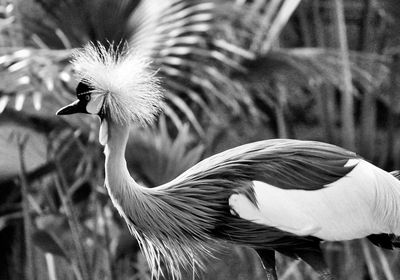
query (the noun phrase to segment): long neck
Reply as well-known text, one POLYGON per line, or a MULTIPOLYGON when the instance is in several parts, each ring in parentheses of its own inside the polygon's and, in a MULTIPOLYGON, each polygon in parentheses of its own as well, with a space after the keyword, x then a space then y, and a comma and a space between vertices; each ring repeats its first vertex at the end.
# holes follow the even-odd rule
POLYGON ((203 217, 214 217, 214 215, 208 215, 206 201, 196 200, 196 195, 192 196, 189 190, 187 200, 184 192, 178 192, 174 195, 167 192, 157 191, 153 188, 145 188, 138 185, 129 174, 125 158, 125 150, 129 133, 129 128, 110 123, 108 127, 108 141, 105 148, 106 164, 106 185, 113 204, 129 226, 130 230, 140 242, 144 253, 155 275, 159 275, 156 269, 162 256, 172 273, 177 277, 173 279, 179 279, 181 266, 189 268, 193 264, 203 266, 202 256, 208 255, 216 248, 216 244, 207 245, 206 241, 212 240, 206 233, 211 230, 213 223, 212 218, 210 223, 203 217), (194 202, 192 206, 190 201, 194 202), (191 210, 196 214, 192 214, 191 210))
POLYGON ((104 151, 106 159, 106 177, 111 178, 108 176, 115 174, 119 177, 123 177, 130 176, 127 167, 125 157, 125 152, 129 134, 129 126, 122 126, 112 122, 108 122, 108 140, 104 151))
POLYGON ((129 134, 129 126, 122 126, 112 122, 108 122, 108 141, 105 147, 105 165, 106 185, 113 200, 119 204, 123 204, 123 201, 127 194, 130 194, 141 189, 141 188, 130 175, 125 158, 125 152, 129 134))

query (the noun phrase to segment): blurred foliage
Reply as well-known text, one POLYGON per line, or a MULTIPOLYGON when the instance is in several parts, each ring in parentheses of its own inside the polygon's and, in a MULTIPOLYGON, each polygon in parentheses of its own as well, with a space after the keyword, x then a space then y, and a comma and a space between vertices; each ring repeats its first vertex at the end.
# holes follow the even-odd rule
MULTIPOLYGON (((95 118, 79 116, 64 119, 53 116, 56 110, 74 99, 75 80, 69 61, 74 48, 81 47, 90 40, 124 42, 152 58, 166 89, 167 108, 159 123, 151 128, 132 128, 126 158, 133 177, 148 187, 156 186, 173 178, 203 158, 232 146, 266 138, 283 137, 320 140, 350 147, 371 161, 386 169, 400 168, 398 121, 400 101, 397 93, 400 70, 398 24, 400 17, 398 0, 352 0, 218 0, 213 1, 193 0, 158 1, 112 0, 65 1, 45 0, 0 0, 0 252, 0 279, 38 279, 150 279, 147 266, 137 244, 114 209, 103 186, 103 157, 97 140, 98 126, 95 118)), ((337 279, 395 279, 400 275, 399 252, 384 252, 364 241, 325 244, 326 257, 337 279)), ((211 261, 202 279, 264 279, 264 273, 254 252, 243 248, 232 248, 211 261)), ((316 279, 316 275, 303 263, 278 256, 278 273, 281 279, 316 279)), ((193 279, 189 271, 185 279, 193 279)))
POLYGON ((126 156, 127 163, 131 168, 139 173, 145 181, 147 186, 154 187, 170 181, 185 171, 189 167, 199 162, 202 157, 204 150, 204 145, 200 143, 196 143, 195 139, 189 130, 189 125, 184 125, 173 139, 168 130, 166 120, 162 117, 158 126, 152 129, 148 129, 140 132, 136 130, 132 130, 130 140, 127 146, 127 150, 130 151, 126 156))

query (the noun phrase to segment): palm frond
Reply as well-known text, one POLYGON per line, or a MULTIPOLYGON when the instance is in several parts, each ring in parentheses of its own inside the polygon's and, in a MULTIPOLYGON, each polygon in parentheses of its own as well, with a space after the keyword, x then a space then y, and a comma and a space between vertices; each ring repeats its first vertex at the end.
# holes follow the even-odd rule
POLYGON ((218 10, 223 23, 219 29, 226 41, 232 42, 236 45, 249 50, 252 55, 265 55, 271 50, 273 46, 277 45, 277 40, 280 35, 300 3, 300 0, 265 0, 249 1, 246 0, 242 1, 236 1, 233 5, 232 1, 228 1, 222 5, 218 10), (229 9, 228 6, 234 6, 229 9))
MULTIPOLYGON (((233 112, 240 112, 243 101, 251 99, 247 93, 238 91, 238 87, 231 83, 228 73, 230 69, 243 70, 240 60, 253 57, 249 52, 224 39, 213 36, 213 31, 216 27, 215 22, 215 4, 207 1, 197 0, 173 0, 163 1, 149 0, 134 4, 123 1, 117 5, 111 5, 108 17, 123 17, 123 19, 111 21, 121 23, 118 27, 114 24, 108 25, 108 30, 112 27, 125 30, 118 40, 125 40, 135 52, 152 59, 155 67, 159 68, 158 73, 165 82, 167 105, 165 113, 177 126, 188 120, 199 134, 203 133, 202 122, 208 118, 212 121, 218 120, 211 109, 221 105, 233 112), (199 113, 205 117, 199 119, 199 113), (207 114, 201 114, 205 109, 207 114)), ((26 47, 0 49, 0 80, 4 81, 4 89, 0 96, 0 109, 4 109, 8 105, 20 110, 39 111, 39 113, 52 115, 57 107, 71 99, 71 93, 76 83, 73 79, 74 75, 68 62, 73 51, 69 47, 78 45, 73 38, 76 25, 68 26, 66 15, 55 19, 63 10, 71 18, 74 13, 81 18, 94 3, 80 4, 73 8, 74 0, 51 7, 52 0, 40 1, 41 13, 48 13, 53 22, 48 24, 47 29, 52 28, 65 49, 57 50, 51 49, 52 46, 60 46, 40 34, 34 34, 32 38, 42 49, 26 47), (47 102, 50 106, 43 106, 47 102), (80 12, 75 10, 80 7, 80 12)), ((86 34, 83 40, 96 39, 103 41, 107 39, 112 40, 117 37, 109 37, 101 24, 98 31, 86 32, 90 28, 94 28, 93 20, 90 16, 86 27, 78 27, 86 34)), ((103 0, 92 13, 96 14, 110 2, 103 0)), ((22 12, 21 14, 30 20, 27 14, 22 12)))
MULTIPOLYGON (((247 74, 238 74, 236 77, 247 91, 252 92, 253 102, 257 101, 257 107, 268 115, 273 114, 274 108, 281 106, 278 104, 290 104, 301 107, 305 111, 306 106, 319 98, 318 95, 328 94, 320 91, 321 85, 327 85, 339 91, 343 91, 343 85, 340 75, 341 68, 340 53, 334 49, 310 48, 295 48, 293 49, 276 49, 266 55, 247 63, 248 70, 247 74), (282 96, 283 92, 276 89, 280 88, 285 88, 286 95, 282 96)), ((389 82, 389 64, 390 60, 388 56, 366 53, 354 52, 350 52, 350 56, 352 77, 352 82, 356 90, 353 92, 357 99, 361 92, 369 91, 370 92, 383 87, 389 82)), ((383 91, 376 97, 382 100, 388 99, 383 91)))
MULTIPOLYGON (((181 115, 191 123, 198 133, 202 135, 201 120, 196 117, 204 108, 222 104, 237 113, 241 105, 244 93, 240 94, 237 88, 232 86, 225 69, 234 69, 240 71, 244 70, 236 56, 245 57, 252 57, 249 53, 225 40, 208 35, 215 29, 215 10, 216 3, 201 1, 193 1, 171 0, 161 2, 152 0, 142 2, 131 16, 130 25, 134 31, 130 39, 130 46, 136 50, 154 59, 154 63, 159 67, 159 74, 165 80, 165 84, 169 92, 166 96, 170 107, 165 113, 175 121, 181 115), (175 112, 174 117, 169 113, 175 112)), ((207 110, 208 114, 202 114, 210 116, 212 120, 216 119, 211 110, 207 110)))
POLYGON ((178 133, 174 136, 169 133, 165 118, 161 118, 157 128, 149 128, 135 129, 130 133, 135 134, 135 139, 128 142, 128 148, 130 152, 127 156, 128 167, 139 171, 140 177, 150 187, 159 185, 173 179, 184 171, 198 162, 202 157, 205 148, 203 144, 197 143, 193 134, 191 133, 188 125, 184 125, 179 128, 178 133))
POLYGON ((46 163, 46 143, 44 135, 38 133, 32 129, 11 123, 0 123, 0 129, 2 132, 0 136, 0 152, 1 156, 0 161, 0 181, 4 181, 10 178, 13 178, 20 173, 19 160, 19 153, 17 139, 18 137, 27 136, 28 140, 26 143, 26 148, 24 156, 25 166, 28 173, 46 163))
POLYGON ((0 108, 2 112, 8 105, 18 111, 24 110, 29 113, 45 116, 49 116, 54 115, 57 107, 69 101, 73 100, 71 93, 76 82, 72 80, 73 74, 70 65, 68 64, 71 54, 71 50, 50 50, 27 48, 4 48, 0 50, 0 108))
MULTIPOLYGON (((305 75, 311 77, 313 82, 324 82, 329 83, 342 90, 343 85, 341 81, 338 77, 341 65, 340 59, 340 51, 333 49, 311 48, 297 48, 293 49, 284 50, 280 53, 284 53, 298 63, 296 68, 300 71, 304 71, 305 75)), ((372 53, 367 53, 352 51, 349 55, 350 63, 351 61, 350 70, 352 71, 353 81, 357 86, 361 86, 365 90, 371 90, 380 87, 387 79, 389 71, 388 63, 390 62, 390 57, 384 55, 380 55, 372 53)))

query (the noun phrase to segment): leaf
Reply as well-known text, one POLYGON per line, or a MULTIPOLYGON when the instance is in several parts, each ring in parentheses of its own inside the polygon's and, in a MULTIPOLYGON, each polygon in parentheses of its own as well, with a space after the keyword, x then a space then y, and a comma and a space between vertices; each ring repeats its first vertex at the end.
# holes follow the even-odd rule
POLYGON ((133 254, 139 251, 139 246, 138 242, 130 233, 126 231, 122 231, 118 238, 117 244, 114 255, 114 259, 117 260, 127 255, 133 254))
POLYGON ((168 126, 164 118, 160 120, 157 130, 148 128, 132 132, 136 136, 130 138, 127 149, 130 152, 126 155, 129 168, 136 170, 148 186, 155 186, 166 182, 174 178, 190 167, 197 163, 201 159, 204 152, 204 145, 200 143, 196 143, 194 137, 191 133, 188 125, 183 125, 179 127, 176 136, 171 136, 168 126))
POLYGON ((269 52, 273 44, 280 34, 282 30, 299 4, 301 0, 287 0, 282 2, 283 3, 276 17, 270 26, 264 41, 261 49, 261 53, 265 54, 265 53, 269 52))
POLYGON ((7 95, 3 95, 5 96, 0 96, 0 113, 2 113, 7 105, 9 100, 9 96, 7 95))
MULTIPOLYGON (((154 62, 155 67, 160 68, 159 74, 163 80, 168 80, 169 84, 178 84, 183 85, 169 87, 170 95, 166 98, 169 103, 165 112, 176 127, 188 120, 200 134, 204 130, 203 126, 208 117, 214 118, 209 112, 221 107, 236 113, 249 102, 242 104, 242 100, 250 100, 247 92, 232 93, 232 87, 226 70, 232 68, 242 70, 239 58, 251 56, 248 52, 225 40, 214 41, 213 31, 216 18, 215 7, 217 3, 202 0, 190 1, 178 0, 114 1, 106 0, 82 2, 74 0, 62 3, 53 0, 39 1, 28 0, 26 5, 18 5, 22 24, 28 30, 35 29, 33 39, 41 49, 25 48, 9 48, 0 50, 0 65, 5 68, 0 73, 0 87, 12 101, 17 96, 16 108, 20 110, 35 111, 48 116, 53 116, 56 108, 71 101, 75 85, 69 86, 72 74, 71 66, 66 63, 70 58, 73 51, 72 47, 79 46, 89 40, 103 40, 129 41, 130 47, 145 56, 149 56, 154 62), (23 85, 17 80, 22 77, 28 77, 32 82, 23 85), (47 18, 45 22, 38 21, 39 18, 47 18), (187 88, 189 92, 183 91, 182 87, 187 88), (199 118, 199 114, 205 117, 199 118)), ((75 125, 81 125, 73 121, 74 117, 64 119, 75 125)), ((3 98, 1 105, 13 104, 3 98)))
POLYGON ((32 171, 46 163, 46 141, 43 135, 34 131, 32 128, 23 127, 15 124, 16 123, 1 123, 0 126, 0 181, 5 180, 8 178, 13 177, 19 174, 19 157, 18 159, 19 152, 16 141, 13 141, 12 136, 18 134, 25 135, 29 135, 29 139, 26 144, 25 153, 25 164, 28 172, 32 171))
POLYGON ((38 230, 32 234, 32 239, 35 245, 40 248, 43 252, 48 253, 65 258, 68 261, 67 253, 64 250, 59 244, 59 243, 52 235, 47 232, 43 230, 38 230))

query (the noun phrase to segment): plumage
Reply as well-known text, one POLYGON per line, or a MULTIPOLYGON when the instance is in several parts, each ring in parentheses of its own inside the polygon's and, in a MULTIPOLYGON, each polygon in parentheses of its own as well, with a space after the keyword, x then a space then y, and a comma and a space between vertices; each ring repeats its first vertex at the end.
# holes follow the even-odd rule
POLYGON ((354 169, 344 177, 327 185, 322 189, 313 191, 297 190, 287 190, 261 182, 253 182, 258 204, 256 205, 243 196, 237 195, 235 203, 231 202, 231 206, 240 217, 257 223, 269 225, 300 236, 309 235, 325 240, 350 240, 384 232, 392 232, 400 235, 400 230, 398 218, 400 214, 395 203, 400 200, 400 182, 395 178, 387 173, 383 173, 382 170, 360 159, 354 162, 354 169), (380 187, 385 184, 385 188, 380 187))
MULTIPOLYGON (((251 180, 255 175, 249 165, 255 167, 254 172, 260 173, 256 166, 265 164, 264 160, 257 160, 257 156, 262 158, 275 157, 271 151, 277 151, 277 157, 284 146, 279 149, 273 143, 280 145, 278 141, 273 140, 240 147, 236 150, 242 153, 229 151, 204 161, 195 166, 171 182, 162 186, 150 189, 141 187, 134 183, 128 173, 121 149, 126 143, 127 133, 126 128, 116 129, 115 125, 110 125, 109 135, 115 135, 108 140, 106 148, 106 185, 114 204, 125 219, 134 235, 141 241, 144 252, 156 272, 159 260, 159 256, 163 256, 172 273, 179 279, 179 265, 188 268, 194 264, 201 267, 204 265, 202 260, 204 255, 211 254, 217 250, 223 250, 227 242, 251 246, 258 248, 288 248, 295 245, 306 248, 308 243, 313 243, 316 238, 297 237, 276 228, 260 225, 256 225, 231 214, 228 201, 230 196, 235 193, 247 193, 252 197, 251 180), (247 167, 248 173, 240 174, 241 167, 247 167), (212 165, 205 164, 213 161, 212 165), (222 172, 222 176, 217 175, 222 172)), ((328 153, 325 144, 322 150, 328 153)))
MULTIPOLYGON (((203 256, 212 255, 217 251, 223 250, 227 243, 249 246, 253 248, 264 250, 273 249, 293 257, 302 256, 307 252, 319 251, 319 241, 325 236, 312 231, 300 234, 272 223, 258 223, 231 213, 232 207, 229 203, 233 196, 242 195, 257 209, 262 209, 264 200, 270 193, 266 190, 263 197, 257 197, 258 192, 257 188, 273 183, 281 192, 303 192, 304 205, 298 199, 297 204, 301 207, 311 202, 316 208, 302 214, 307 218, 315 219, 310 213, 318 209, 319 201, 309 199, 308 194, 321 192, 338 187, 337 183, 348 178, 354 183, 359 179, 350 176, 353 171, 357 172, 360 163, 370 166, 355 154, 335 146, 317 142, 281 139, 267 140, 238 147, 216 155, 202 161, 172 181, 159 187, 148 189, 137 185, 129 175, 123 155, 128 133, 126 128, 111 125, 109 134, 115 136, 110 138, 106 147, 106 185, 114 204, 125 219, 131 231, 141 242, 143 250, 156 276, 161 258, 165 261, 171 273, 179 280, 181 268, 204 267, 203 256)), ((325 223, 312 228, 318 231, 329 231, 329 220, 334 213, 322 211, 319 222, 325 219, 325 223)), ((328 240, 339 240, 357 238, 380 232, 372 229, 361 234, 324 238, 328 240)), ((373 166, 376 173, 371 176, 384 176, 397 182, 393 176, 373 166)), ((365 225, 364 221, 353 226, 361 228, 365 225)), ((349 209, 333 204, 343 212, 349 209)), ((392 186, 400 188, 399 182, 392 186)), ((367 192, 370 197, 374 192, 367 192)), ((284 204, 282 211, 287 210, 284 204)), ((339 183, 343 187, 352 188, 339 183)), ((283 201, 277 200, 278 205, 283 201)))
MULTIPOLYGON (((100 44, 90 43, 82 49, 74 53, 72 64, 76 72, 77 79, 81 81, 90 88, 91 97, 104 100, 95 104, 101 104, 112 121, 121 124, 128 124, 132 122, 138 122, 142 124, 148 124, 153 122, 155 116, 162 110, 163 104, 163 94, 155 71, 151 69, 150 62, 147 57, 126 47, 118 51, 112 48, 121 49, 111 45, 107 48, 100 44)), ((97 110, 101 108, 96 106, 97 110)))

